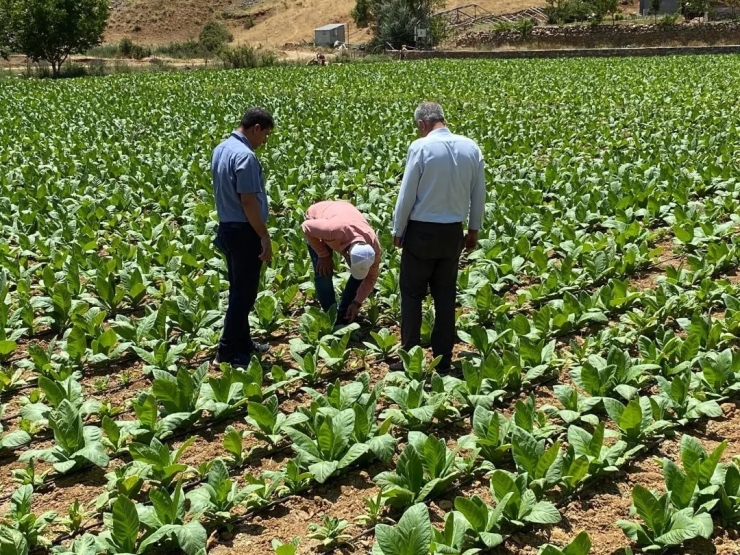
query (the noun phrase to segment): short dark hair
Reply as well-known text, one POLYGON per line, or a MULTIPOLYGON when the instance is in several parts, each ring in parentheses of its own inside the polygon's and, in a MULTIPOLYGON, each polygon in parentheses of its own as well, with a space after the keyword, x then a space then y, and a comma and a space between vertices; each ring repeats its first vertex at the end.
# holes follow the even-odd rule
POLYGON ((252 107, 246 111, 241 121, 241 127, 248 129, 257 125, 264 129, 273 129, 275 125, 273 117, 266 109, 259 107, 252 107))

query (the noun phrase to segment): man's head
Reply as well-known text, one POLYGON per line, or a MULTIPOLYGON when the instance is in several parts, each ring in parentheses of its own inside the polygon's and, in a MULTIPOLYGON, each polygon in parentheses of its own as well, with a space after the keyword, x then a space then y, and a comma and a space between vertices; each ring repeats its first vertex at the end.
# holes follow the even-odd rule
POLYGON ((438 103, 432 102, 424 102, 417 107, 414 114, 414 118, 417 124, 418 130, 421 137, 426 137, 431 131, 445 126, 445 119, 443 109, 438 103))
POLYGON ((267 142, 270 134, 275 126, 273 116, 266 110, 259 107, 254 107, 247 110, 242 119, 239 129, 247 138, 254 149, 258 149, 267 142))
POLYGON ((350 247, 349 251, 350 263, 350 273, 355 279, 364 280, 375 261, 375 251, 371 246, 365 243, 356 243, 350 247))

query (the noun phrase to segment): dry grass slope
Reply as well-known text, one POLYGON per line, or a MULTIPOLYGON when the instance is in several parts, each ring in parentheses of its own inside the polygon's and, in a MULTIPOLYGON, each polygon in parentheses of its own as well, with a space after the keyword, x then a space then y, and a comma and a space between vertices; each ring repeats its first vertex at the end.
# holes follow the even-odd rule
MULTIPOLYGON (((106 41, 111 43, 127 36, 138 43, 160 44, 197 38, 201 28, 208 20, 222 21, 233 33, 237 42, 246 42, 277 48, 306 41, 312 41, 314 28, 327 23, 342 22, 350 24, 348 42, 358 42, 368 39, 367 31, 355 28, 350 15, 356 0, 114 0, 106 41)), ((477 0, 477 4, 493 13, 508 13, 529 7, 542 5, 545 0, 477 0)), ((446 5, 450 8, 468 4, 475 0, 452 0, 446 5)))

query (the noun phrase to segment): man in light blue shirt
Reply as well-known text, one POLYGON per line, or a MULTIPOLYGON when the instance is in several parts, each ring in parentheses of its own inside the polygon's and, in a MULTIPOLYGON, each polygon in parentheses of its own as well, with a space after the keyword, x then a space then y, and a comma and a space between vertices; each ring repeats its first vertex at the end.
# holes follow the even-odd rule
POLYGON ((269 346, 252 341, 248 315, 254 306, 258 292, 262 263, 271 261, 272 253, 271 241, 266 226, 268 215, 268 203, 263 172, 255 151, 266 143, 275 123, 270 113, 261 108, 250 108, 245 114, 239 127, 224 141, 215 148, 212 156, 211 167, 215 201, 219 222, 215 244, 224 254, 228 269, 229 295, 223 330, 214 364, 228 363, 234 366, 248 366, 252 354, 266 352, 269 346))
POLYGON ((403 248, 400 279, 402 347, 407 351, 419 344, 422 319, 422 304, 430 288, 435 306, 435 322, 432 338, 433 355, 443 357, 438 369, 445 371, 450 368, 455 337, 456 288, 459 258, 464 246, 468 251, 476 247, 486 202, 485 166, 481 150, 473 140, 450 132, 446 126, 443 110, 438 103, 423 103, 416 109, 415 118, 421 138, 413 142, 408 151, 406 168, 394 212, 393 233, 395 246, 403 248), (468 219, 468 233, 463 235, 463 224, 468 219))

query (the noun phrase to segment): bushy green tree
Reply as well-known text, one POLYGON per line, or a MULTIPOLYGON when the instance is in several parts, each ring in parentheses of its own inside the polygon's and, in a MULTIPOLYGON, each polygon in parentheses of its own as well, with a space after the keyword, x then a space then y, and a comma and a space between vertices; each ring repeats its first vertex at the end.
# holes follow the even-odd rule
POLYGON ((203 48, 210 53, 215 53, 222 49, 225 45, 233 40, 233 35, 221 24, 212 20, 206 24, 202 29, 200 34, 199 41, 203 48))
POLYGON ((7 60, 13 47, 12 22, 14 16, 13 11, 13 5, 10 0, 0 0, 0 57, 7 60))
POLYGON ((381 49, 389 45, 398 48, 404 45, 415 45, 415 27, 421 27, 426 29, 430 32, 432 41, 436 44, 444 38, 446 27, 443 21, 433 15, 444 7, 444 0, 370 0, 371 24, 374 36, 371 44, 372 48, 381 49))
POLYGON ((9 0, 11 8, 10 26, 11 46, 35 61, 46 61, 51 65, 53 77, 58 77, 62 64, 72 54, 83 53, 100 43, 109 16, 109 0, 9 0))
POLYGON ((360 28, 368 27, 373 21, 373 0, 357 0, 354 8, 351 13, 354 23, 360 28))

